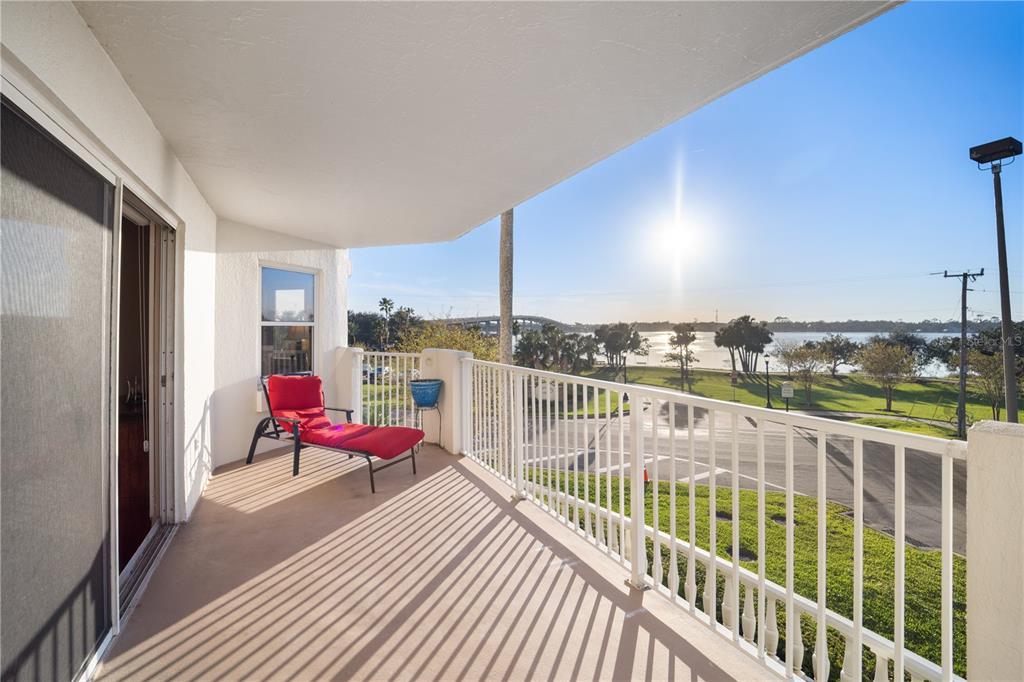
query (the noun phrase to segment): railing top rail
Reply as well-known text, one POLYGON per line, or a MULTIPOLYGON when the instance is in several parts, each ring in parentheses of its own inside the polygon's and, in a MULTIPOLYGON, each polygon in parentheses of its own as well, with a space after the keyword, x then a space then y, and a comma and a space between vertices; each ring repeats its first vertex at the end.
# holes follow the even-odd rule
POLYGON ((387 356, 392 357, 402 357, 419 358, 421 354, 419 353, 400 352, 382 351, 368 351, 364 350, 360 353, 366 355, 387 356))
POLYGON ((687 404, 702 408, 728 412, 756 419, 762 419, 773 423, 887 444, 959 460, 967 460, 967 443, 918 434, 889 430, 861 424, 852 424, 822 417, 791 412, 785 412, 703 397, 669 389, 637 384, 626 384, 480 360, 473 358, 464 358, 464 362, 510 371, 516 374, 524 374, 581 384, 618 392, 626 392, 648 398, 687 404))

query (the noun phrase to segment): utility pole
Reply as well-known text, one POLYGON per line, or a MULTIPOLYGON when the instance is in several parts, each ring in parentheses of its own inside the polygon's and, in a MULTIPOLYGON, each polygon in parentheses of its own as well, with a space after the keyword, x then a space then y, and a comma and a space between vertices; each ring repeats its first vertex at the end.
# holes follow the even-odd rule
POLYGON ((944 278, 960 278, 962 283, 961 306, 961 323, 959 365, 959 390, 957 414, 957 433, 959 438, 966 438, 966 400, 967 350, 966 332, 967 320, 967 305, 968 281, 974 282, 978 277, 985 275, 983 267, 978 273, 972 273, 968 271, 951 275, 947 270, 943 272, 944 278))

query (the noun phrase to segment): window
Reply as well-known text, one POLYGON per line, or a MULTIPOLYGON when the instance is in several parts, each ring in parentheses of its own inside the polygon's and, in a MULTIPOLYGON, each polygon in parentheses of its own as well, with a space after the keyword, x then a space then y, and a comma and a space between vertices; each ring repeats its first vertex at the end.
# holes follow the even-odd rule
POLYGON ((313 371, 314 314, 315 306, 314 294, 315 286, 315 275, 311 273, 287 270, 271 267, 261 267, 261 375, 313 371))

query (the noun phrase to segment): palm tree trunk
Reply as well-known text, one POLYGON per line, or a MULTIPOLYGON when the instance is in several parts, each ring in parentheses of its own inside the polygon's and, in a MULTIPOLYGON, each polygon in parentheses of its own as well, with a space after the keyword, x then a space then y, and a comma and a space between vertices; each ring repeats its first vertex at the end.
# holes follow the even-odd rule
POLYGON ((513 316, 512 308, 513 300, 513 209, 510 208, 501 215, 499 258, 499 303, 500 311, 499 334, 499 359, 502 364, 513 364, 512 338, 513 316))

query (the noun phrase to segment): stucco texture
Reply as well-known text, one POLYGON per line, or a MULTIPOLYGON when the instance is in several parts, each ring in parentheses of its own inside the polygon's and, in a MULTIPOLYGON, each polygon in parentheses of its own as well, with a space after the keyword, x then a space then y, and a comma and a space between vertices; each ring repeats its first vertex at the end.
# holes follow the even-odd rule
MULTIPOLYGON (((218 340, 213 353, 216 385, 212 406, 213 432, 213 463, 214 467, 246 457, 255 424, 265 413, 256 412, 260 370, 260 264, 278 267, 294 266, 315 271, 317 278, 314 340, 314 371, 323 377, 328 405, 336 401, 335 350, 347 341, 347 283, 349 264, 347 251, 330 247, 259 228, 222 221, 218 226, 216 270, 216 336, 218 340)), ((264 440, 258 452, 274 447, 274 441, 264 440)))

